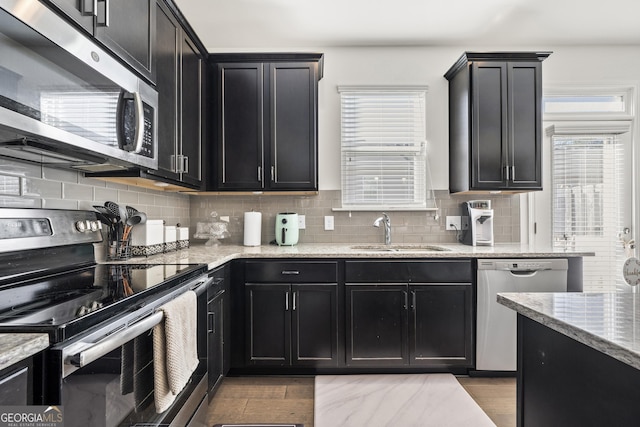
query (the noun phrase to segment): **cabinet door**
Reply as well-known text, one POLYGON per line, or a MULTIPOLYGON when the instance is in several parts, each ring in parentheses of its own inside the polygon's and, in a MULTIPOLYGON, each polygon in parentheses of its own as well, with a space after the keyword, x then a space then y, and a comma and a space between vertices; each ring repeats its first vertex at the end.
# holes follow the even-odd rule
POLYGON ((207 357, 208 379, 208 389, 210 393, 219 383, 225 374, 224 369, 224 341, 225 319, 224 301, 226 296, 225 291, 221 291, 218 295, 208 302, 207 307, 207 357))
POLYGON ((337 366, 338 333, 337 312, 337 284, 302 284, 292 286, 292 312, 293 317, 292 326, 293 337, 292 342, 292 364, 305 365, 318 367, 323 366, 337 366))
POLYGON ((317 108, 317 63, 307 62, 296 62, 292 63, 273 63, 269 64, 270 120, 270 173, 269 187, 273 189, 310 190, 317 190, 317 161, 316 144, 317 132, 316 126, 317 108))
POLYGON ((152 65, 152 52, 155 35, 156 0, 99 0, 96 20, 95 37, 140 73, 155 82, 155 76, 152 65))
POLYGON ((262 189, 264 172, 263 151, 264 143, 263 100, 263 86, 264 67, 262 63, 225 63, 217 65, 217 98, 218 105, 216 119, 216 131, 218 144, 217 151, 218 158, 217 169, 217 187, 221 189, 262 189))
POLYGON ((407 315, 408 291, 406 285, 346 285, 346 297, 347 311, 346 319, 347 331, 347 345, 346 354, 348 366, 393 366, 404 365, 408 362, 407 345, 408 336, 407 325, 407 315))
POLYGON ((281 284, 245 284, 246 322, 246 342, 247 362, 251 365, 272 365, 285 366, 290 364, 290 347, 291 325, 290 304, 290 286, 281 284))
POLYGON ((542 95, 541 62, 510 62, 508 66, 508 89, 509 99, 508 103, 509 129, 509 164, 511 168, 509 175, 509 187, 523 189, 542 189, 541 175, 542 171, 541 146, 542 140, 541 103, 542 95))
POLYGON ((507 141, 507 62, 474 62, 471 71, 472 110, 471 129, 472 148, 471 165, 471 183, 472 189, 501 189, 506 187, 507 141))
POLYGON ((194 185, 201 184, 201 174, 202 106, 201 90, 202 84, 202 58, 198 50, 188 36, 183 33, 181 40, 181 90, 180 94, 181 108, 180 112, 181 124, 180 152, 183 157, 181 180, 194 185))
POLYGON ((410 286, 410 324, 409 339, 410 363, 414 365, 435 366, 462 366, 471 367, 473 363, 473 293, 471 284, 426 284, 410 286))
POLYGON ((53 4, 61 11, 72 21, 76 23, 86 31, 93 35, 94 21, 94 15, 96 11, 97 2, 93 0, 48 0, 53 4))
MULTIPOLYGON (((17 366, 4 370, 0 376, 0 406, 11 406, 32 404, 33 400, 31 393, 31 382, 29 366, 17 366)), ((23 361, 20 365, 26 365, 23 361)))
POLYGON ((157 71, 157 89, 160 95, 158 100, 159 104, 158 113, 158 169, 155 174, 177 180, 179 176, 176 172, 175 161, 178 148, 178 65, 179 57, 178 42, 181 30, 176 20, 166 6, 158 1, 157 10, 157 28, 156 33, 157 37, 154 50, 154 59, 157 71))

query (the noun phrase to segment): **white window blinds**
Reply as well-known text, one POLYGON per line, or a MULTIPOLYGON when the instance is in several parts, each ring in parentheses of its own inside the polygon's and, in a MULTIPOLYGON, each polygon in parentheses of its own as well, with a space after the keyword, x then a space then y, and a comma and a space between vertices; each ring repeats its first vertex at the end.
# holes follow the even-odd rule
POLYGON ((617 135, 593 135, 587 136, 565 135, 554 135, 552 139, 552 154, 553 242, 556 247, 596 252, 596 257, 588 257, 584 263, 584 290, 594 292, 616 292, 616 283, 620 280, 621 264, 623 248, 618 238, 618 234, 623 227, 624 170, 625 170, 623 145, 617 135))
POLYGON ((342 202, 343 208, 366 209, 416 209, 427 208, 426 108, 426 88, 352 88, 340 87, 341 103, 341 142, 342 202))

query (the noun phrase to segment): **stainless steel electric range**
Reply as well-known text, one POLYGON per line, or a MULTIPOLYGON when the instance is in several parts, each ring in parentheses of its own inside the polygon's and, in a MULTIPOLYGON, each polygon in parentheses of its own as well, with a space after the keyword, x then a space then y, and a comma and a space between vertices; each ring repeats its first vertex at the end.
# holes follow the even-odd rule
POLYGON ((190 425, 198 425, 198 420, 191 420, 194 410, 203 402, 206 392, 206 288, 210 281, 204 264, 164 264, 154 265, 129 263, 97 264, 93 245, 102 241, 101 225, 94 212, 83 211, 32 209, 0 209, 0 333, 21 332, 40 332, 49 334, 51 347, 45 351, 40 360, 43 375, 34 382, 34 404, 62 405, 65 413, 65 427, 77 426, 190 425), (153 327, 163 320, 160 306, 190 290, 195 290, 198 297, 198 350, 200 362, 187 387, 177 396, 173 407, 161 413, 156 412, 153 395, 153 327))

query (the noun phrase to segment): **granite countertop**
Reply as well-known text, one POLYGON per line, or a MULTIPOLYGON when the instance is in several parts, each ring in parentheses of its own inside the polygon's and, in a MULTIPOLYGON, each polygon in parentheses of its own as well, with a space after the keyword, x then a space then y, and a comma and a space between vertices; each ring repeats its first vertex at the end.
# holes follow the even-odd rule
POLYGON ((0 370, 4 369, 29 357, 49 347, 49 338, 47 333, 4 333, 0 335, 0 370))
POLYGON ((570 293, 500 293, 497 298, 498 302, 533 320, 588 346, 640 370, 640 294, 632 293, 570 293))
POLYGON ((208 264, 210 270, 231 260, 241 258, 370 258, 374 259, 403 258, 526 258, 572 257, 594 256, 593 252, 572 252, 547 247, 543 248, 517 244, 497 244, 491 247, 486 246, 476 247, 459 244, 432 244, 436 246, 447 250, 441 251, 424 251, 419 248, 429 245, 400 244, 391 246, 401 250, 393 251, 363 249, 364 246, 385 247, 380 244, 311 244, 306 243, 293 246, 283 246, 265 245, 254 247, 222 244, 217 246, 206 246, 202 244, 192 244, 189 248, 163 254, 154 255, 147 257, 134 257, 127 261, 129 263, 146 264, 199 263, 208 264))

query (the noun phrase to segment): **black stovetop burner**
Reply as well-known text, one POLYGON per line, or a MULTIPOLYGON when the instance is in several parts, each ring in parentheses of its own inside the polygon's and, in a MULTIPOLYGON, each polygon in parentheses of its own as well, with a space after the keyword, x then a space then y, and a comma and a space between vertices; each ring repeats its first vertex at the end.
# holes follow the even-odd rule
POLYGON ((169 290, 175 286, 203 273, 206 269, 204 265, 180 264, 148 265, 144 264, 98 264, 73 271, 60 273, 14 286, 6 286, 0 290, 0 331, 41 332, 49 332, 51 342, 59 342, 117 315, 143 306, 148 298, 169 290))

